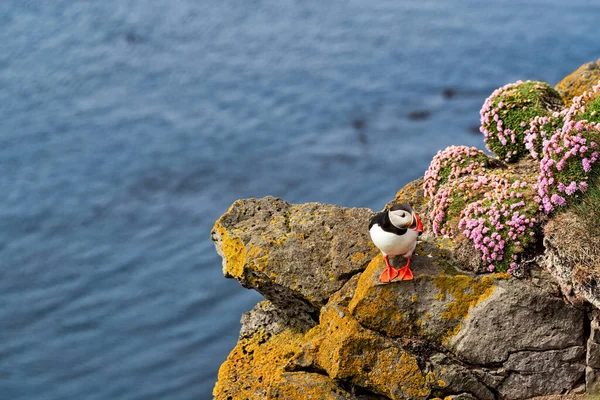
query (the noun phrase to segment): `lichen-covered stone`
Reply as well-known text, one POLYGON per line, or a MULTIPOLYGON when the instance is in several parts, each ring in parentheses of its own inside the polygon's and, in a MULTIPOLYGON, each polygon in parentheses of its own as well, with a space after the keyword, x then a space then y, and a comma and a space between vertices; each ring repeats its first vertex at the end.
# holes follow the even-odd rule
MULTIPOLYGON (((430 242, 418 247, 411 263, 411 267, 415 276, 414 280, 381 285, 378 278, 385 265, 382 256, 375 257, 360 278, 354 297, 349 305, 350 312, 363 326, 392 337, 418 336, 439 344, 444 343, 459 331, 471 308, 491 295, 498 279, 506 279, 507 275, 503 274, 479 277, 463 273, 459 273, 449 265, 449 261, 439 257, 444 252, 430 242)), ((403 258, 398 262, 403 263, 403 258)))
POLYGON ((359 400, 359 398, 343 389, 327 376, 320 374, 301 371, 299 372, 286 372, 282 373, 276 385, 270 386, 267 399, 279 399, 283 400, 290 399, 338 400, 359 400))
POLYGON ((305 332, 311 328, 317 323, 307 314, 293 308, 280 309, 268 300, 260 302, 249 312, 243 314, 241 318, 241 324, 240 337, 250 337, 257 332, 261 331, 267 334, 275 335, 287 329, 291 328, 300 332, 305 332))
POLYGON ((280 384, 286 363, 301 347, 303 334, 289 328, 276 335, 272 335, 259 330, 249 337, 241 337, 237 344, 219 370, 218 381, 213 391, 214 396, 216 400, 247 399, 269 399, 269 393, 280 384))
POLYGON ((424 194, 424 178, 419 178, 410 182, 397 192, 394 199, 387 204, 386 203, 385 209, 389 209, 395 204, 400 204, 406 202, 410 204, 417 213, 422 213, 427 205, 428 201, 424 194))
POLYGON ((433 386, 435 392, 439 392, 443 393, 448 390, 452 393, 462 392, 468 393, 474 398, 478 400, 496 400, 494 392, 483 383, 480 377, 485 372, 471 368, 467 368, 444 354, 440 353, 430 357, 429 361, 432 365, 433 375, 435 378, 433 386))
POLYGON ((416 357, 403 349, 399 342, 363 327, 343 308, 336 305, 328 305, 322 309, 319 325, 307 334, 305 346, 292 363, 292 368, 298 369, 323 370, 333 379, 349 381, 353 384, 393 399, 426 399, 430 392, 425 374, 420 370, 416 357))
POLYGON ((593 62, 589 62, 582 65, 576 70, 561 80, 555 87, 563 100, 567 105, 571 104, 573 98, 582 94, 586 91, 589 91, 593 86, 597 84, 600 79, 600 60, 593 62))
POLYGON ((292 309, 279 309, 266 299, 255 306, 253 310, 243 315, 239 341, 219 370, 219 379, 214 389, 213 393, 216 400, 246 399, 324 399, 339 400, 343 399, 362 400, 340 386, 332 379, 326 375, 304 371, 289 371, 287 367, 291 360, 306 344, 305 334, 309 328, 315 325, 314 321, 305 319, 304 314, 296 315, 292 309))
MULTIPOLYGON (((280 309, 268 300, 264 300, 242 316, 242 326, 238 343, 219 370, 219 379, 213 392, 216 400, 243 399, 318 399, 383 400, 388 399, 348 382, 343 386, 324 372, 319 373, 321 367, 302 368, 297 361, 315 341, 317 328, 314 321, 303 313, 290 308, 280 309)), ((358 277, 354 276, 330 299, 330 307, 342 308, 349 302, 357 283, 358 277)), ((345 364, 349 361, 341 359, 341 368, 352 368, 345 364)), ((327 318, 323 318, 321 326, 326 325, 327 318)), ((352 320, 354 329, 358 323, 352 320)), ((335 351, 331 346, 328 350, 335 351)))
POLYGON ((350 277, 364 269, 372 257, 378 252, 371 242, 368 233, 368 223, 374 212, 367 209, 352 209, 316 203, 293 205, 271 196, 260 199, 237 200, 216 223, 212 231, 212 237, 218 252, 223 258, 224 276, 237 279, 244 287, 253 288, 277 305, 284 307, 290 303, 299 308, 312 312, 318 310, 350 277))

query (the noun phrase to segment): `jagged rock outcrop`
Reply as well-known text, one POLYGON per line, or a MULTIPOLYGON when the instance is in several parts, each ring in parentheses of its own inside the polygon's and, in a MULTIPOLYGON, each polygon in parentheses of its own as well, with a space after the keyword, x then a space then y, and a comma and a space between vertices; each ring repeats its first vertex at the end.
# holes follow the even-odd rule
POLYGON ((327 205, 294 206, 274 198, 239 200, 216 224, 214 236, 219 253, 224 255, 225 272, 261 292, 268 299, 242 318, 243 326, 238 344, 221 368, 214 394, 217 399, 323 398, 328 399, 424 399, 454 395, 477 399, 521 399, 572 391, 597 375, 597 345, 586 338, 585 313, 558 297, 548 278, 518 280, 506 274, 476 275, 457 270, 452 241, 425 234, 413 260, 415 280, 382 285, 377 278, 384 266, 383 258, 369 245, 365 234, 371 212, 366 210, 351 211, 327 205), (308 220, 313 227, 326 226, 341 215, 349 219, 329 239, 299 240, 284 244, 300 230, 295 224, 308 220), (305 251, 320 255, 304 259, 303 268, 298 265, 280 269, 283 264, 296 262, 295 255, 305 251), (283 228, 276 223, 287 211, 291 223, 283 228), (280 229, 287 239, 278 242, 273 229, 280 229), (343 258, 331 257, 333 241, 343 258), (245 249, 233 252, 232 240, 245 249), (318 317, 311 311, 321 304, 318 317), (257 263, 254 253, 266 258, 257 263), (259 254, 253 246, 264 246, 259 254), (336 235, 343 235, 345 240, 335 240, 336 235), (350 264, 360 259, 364 265, 350 264), (228 257, 234 257, 236 270, 228 257), (277 263, 270 264, 272 253, 277 263), (274 284, 282 288, 272 291, 274 284))
POLYGON ((262 199, 238 200, 216 223, 212 232, 212 237, 223 260, 224 275, 238 280, 245 287, 255 289, 280 307, 301 310, 310 313, 317 313, 322 305, 353 275, 362 271, 377 251, 370 240, 368 232, 364 228, 364 221, 369 219, 374 212, 367 209, 353 209, 315 203, 292 205, 280 199, 266 197, 262 199))

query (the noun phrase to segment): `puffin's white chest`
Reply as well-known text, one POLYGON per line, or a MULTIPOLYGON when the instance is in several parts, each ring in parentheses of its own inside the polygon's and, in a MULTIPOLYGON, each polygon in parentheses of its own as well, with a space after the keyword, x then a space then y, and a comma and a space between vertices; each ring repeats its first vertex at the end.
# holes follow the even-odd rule
POLYGON ((418 237, 418 233, 414 230, 408 229, 404 235, 398 235, 384 231, 378 224, 374 224, 370 229, 370 235, 373 242, 385 255, 405 255, 410 256, 415 248, 418 237))

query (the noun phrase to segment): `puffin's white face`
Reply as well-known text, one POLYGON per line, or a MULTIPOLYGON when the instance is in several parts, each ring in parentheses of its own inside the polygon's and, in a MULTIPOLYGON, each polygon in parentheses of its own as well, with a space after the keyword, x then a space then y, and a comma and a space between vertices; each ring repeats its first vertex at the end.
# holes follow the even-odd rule
POLYGON ((393 211, 388 212, 391 223, 398 228, 402 229, 406 228, 412 224, 413 218, 412 214, 410 212, 403 210, 397 210, 393 211))

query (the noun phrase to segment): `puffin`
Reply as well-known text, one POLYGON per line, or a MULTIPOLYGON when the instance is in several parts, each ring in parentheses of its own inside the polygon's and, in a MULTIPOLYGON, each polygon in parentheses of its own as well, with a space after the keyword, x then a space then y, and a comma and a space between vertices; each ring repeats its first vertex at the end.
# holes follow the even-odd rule
POLYGON ((408 203, 394 204, 389 210, 378 213, 371 219, 369 226, 369 232, 372 240, 375 245, 382 253, 386 264, 386 268, 379 278, 381 283, 388 283, 397 278, 400 280, 413 280, 413 274, 410 268, 410 260, 416 246, 418 237, 423 233, 423 226, 419 217, 408 203), (400 269, 396 269, 391 266, 388 256, 395 256, 402 255, 407 259, 406 265, 400 269))

